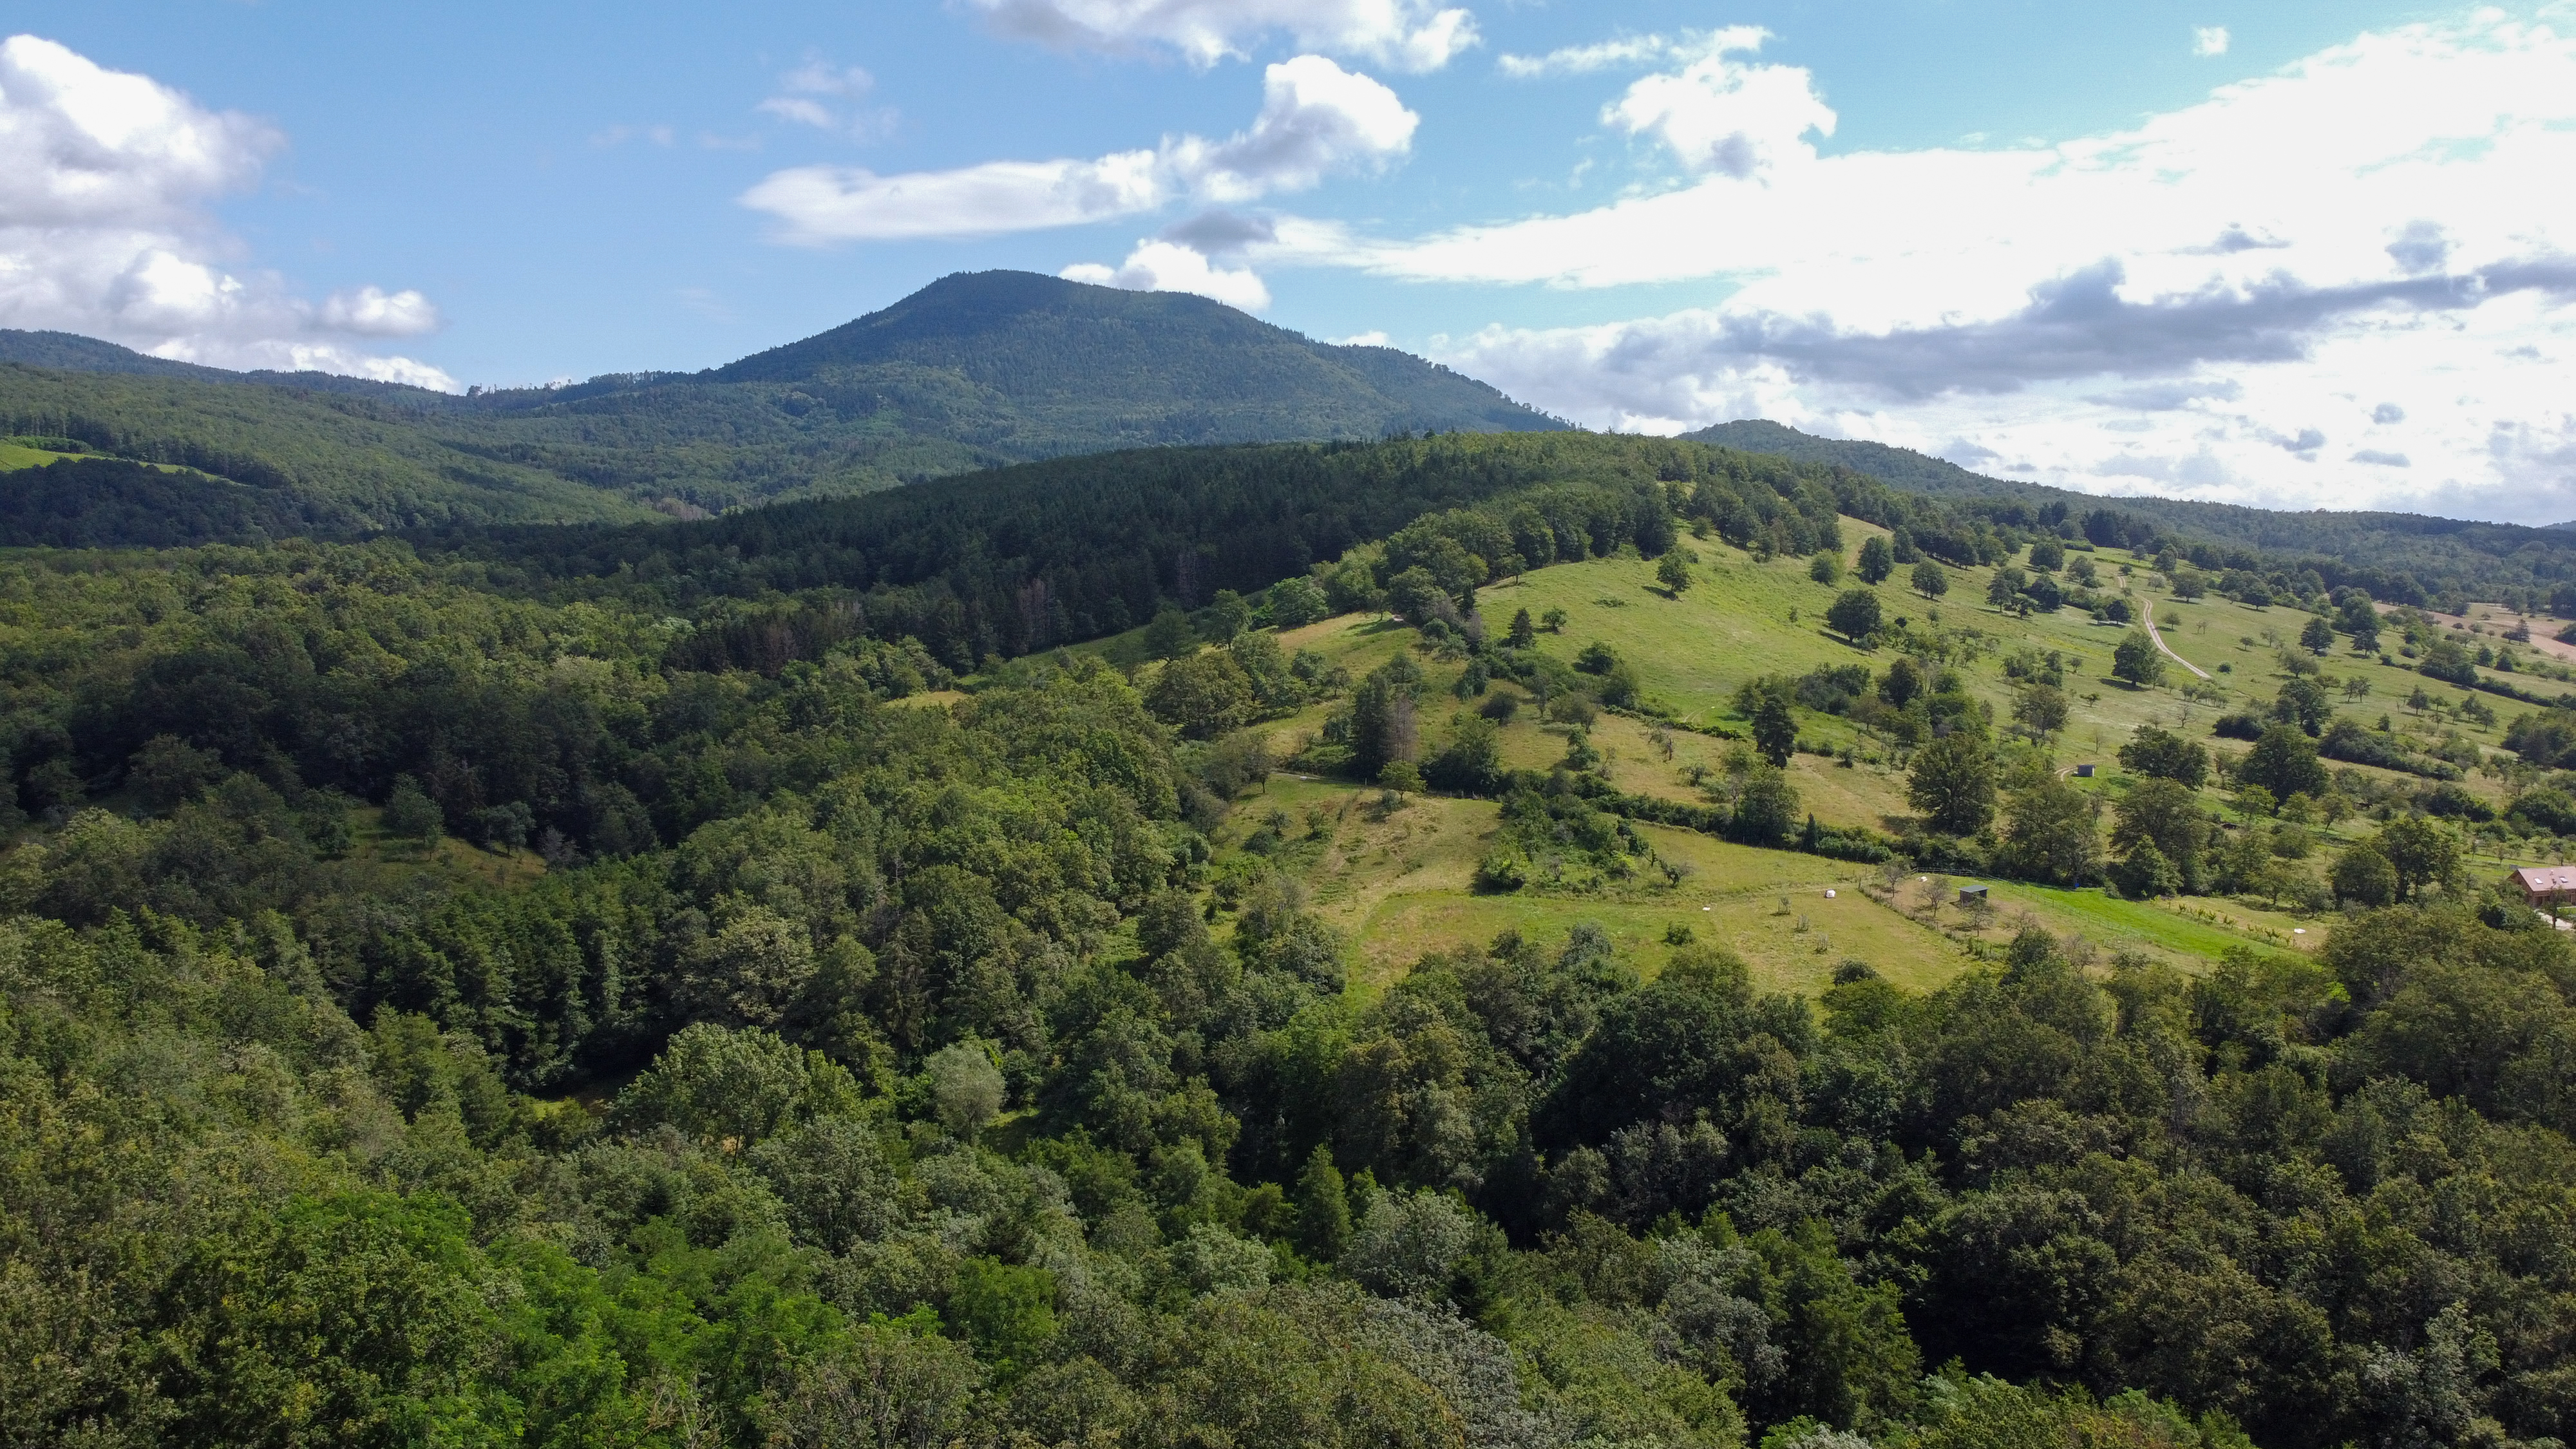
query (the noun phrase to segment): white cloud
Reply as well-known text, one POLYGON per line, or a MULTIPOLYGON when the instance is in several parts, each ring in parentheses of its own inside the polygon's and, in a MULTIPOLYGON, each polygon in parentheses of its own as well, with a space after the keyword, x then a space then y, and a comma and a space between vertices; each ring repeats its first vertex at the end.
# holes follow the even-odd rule
POLYGON ((2194 56, 2206 58, 2226 55, 2231 39, 2229 30, 2224 26, 2195 28, 2193 50, 2194 56))
POLYGON ((892 131, 900 115, 891 107, 869 108, 852 105, 873 92, 876 82, 871 72, 857 66, 841 67, 811 57, 806 63, 780 77, 780 93, 766 98, 754 108, 759 113, 863 141, 876 139, 892 131))
POLYGON ((782 77, 781 86, 789 92, 859 98, 872 92, 876 83, 872 74, 860 66, 840 67, 815 59, 809 59, 807 63, 782 77))
POLYGON ((1473 16, 1463 8, 1438 8, 1425 0, 968 0, 1001 31, 1063 49, 1087 49, 1119 54, 1169 50, 1204 68, 1226 58, 1248 58, 1251 46, 1267 35, 1285 34, 1303 49, 1358 57, 1406 71, 1436 71, 1479 40, 1473 16))
POLYGON ((1359 347, 1387 347, 1391 345, 1390 335, 1382 330, 1372 330, 1340 338, 1327 340, 1333 345, 1359 347))
POLYGON ((1309 190, 1335 169, 1380 166, 1407 151, 1420 119, 1390 89, 1367 75, 1346 71, 1322 56, 1303 55, 1266 68, 1264 106, 1250 130, 1215 146, 1188 137, 1166 147, 1167 163, 1198 192, 1215 201, 1244 201, 1272 191, 1309 190))
POLYGON ((1536 56, 1507 53, 1497 57, 1497 72, 1511 79, 1533 79, 1589 73, 1662 61, 1694 48, 1694 37, 1686 34, 1679 42, 1654 33, 1562 48, 1536 56))
POLYGON ((2487 11, 2469 19, 2369 34, 2125 131, 2025 147, 1813 154, 1798 122, 1822 129, 1812 88, 1691 73, 1712 61, 1744 70, 1739 51, 1676 69, 1614 104, 1608 125, 1653 134, 1705 175, 1593 209, 1386 241, 1339 224, 1280 215, 1243 253, 1248 265, 1337 265, 1408 280, 1588 288, 1701 281, 1712 300, 1682 312, 1584 328, 1488 329, 1442 355, 1539 406, 1600 425, 1667 430, 1749 415, 1938 451, 1962 442, 1993 451, 1997 468, 2096 491, 2166 491, 2298 507, 2448 498, 2493 516, 2576 518, 2576 416, 2563 387, 2565 359, 2576 355, 2576 196, 2550 179, 2576 174, 2576 40, 2487 11), (2356 451, 2410 461, 2352 463, 2356 451))
POLYGON ((159 356, 223 366, 323 370, 451 389, 455 382, 437 369, 404 358, 372 356, 350 345, 358 339, 417 334, 437 326, 437 311, 421 293, 365 287, 337 294, 318 307, 293 295, 276 276, 237 273, 227 260, 240 250, 206 210, 211 200, 251 184, 280 138, 241 114, 211 112, 147 77, 109 71, 57 43, 23 34, 0 41, 0 326, 71 331, 112 340, 159 356))
POLYGON ((840 123, 836 114, 823 104, 808 97, 776 96, 762 100, 755 108, 758 112, 782 119, 823 129, 836 129, 840 123))
POLYGON ((1384 84, 1308 54, 1266 68, 1264 106, 1250 129, 1219 143, 1192 136, 1166 139, 1159 149, 1128 151, 1090 160, 991 162, 948 171, 882 176, 860 168, 811 165, 774 172, 742 195, 741 203, 780 220, 779 240, 797 244, 992 234, 1080 224, 1151 211, 1189 194, 1224 203, 1313 187, 1332 171, 1381 167, 1407 152, 1418 120, 1384 84))
POLYGON ((1249 269, 1227 269, 1213 264, 1207 256, 1187 246, 1164 240, 1151 240, 1138 244, 1122 265, 1114 269, 1100 264, 1079 264, 1064 269, 1060 275, 1069 280, 1142 291, 1175 291, 1202 295, 1249 312, 1267 308, 1271 298, 1262 280, 1249 269))
POLYGON ((1603 111, 1603 122, 1634 135, 1652 134, 1664 143, 1687 169, 1744 178, 1783 161, 1813 157, 1804 139, 1810 132, 1833 133, 1837 117, 1815 94, 1810 73, 1801 68, 1740 63, 1729 56, 1756 51, 1768 34, 1754 27, 1734 27, 1709 38, 1700 55, 1678 72, 1641 77, 1603 111))
POLYGON ((332 294, 325 302, 318 316, 325 326, 363 336, 380 337, 421 335, 437 330, 442 321, 435 307, 425 295, 415 289, 389 294, 373 285, 332 294))

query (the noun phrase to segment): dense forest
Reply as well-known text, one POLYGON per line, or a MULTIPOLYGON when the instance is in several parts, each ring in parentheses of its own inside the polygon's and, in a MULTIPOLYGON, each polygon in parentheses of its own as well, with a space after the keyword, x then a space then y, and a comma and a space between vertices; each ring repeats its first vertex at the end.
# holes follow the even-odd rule
MULTIPOLYGON (((1694 534, 1759 557, 1841 551, 1846 518, 1893 529, 1863 569, 1994 562, 2085 518, 2000 519, 1900 495, 1858 474, 1666 442, 1537 436, 1118 455, 685 525, 17 556, 0 564, 0 730, 16 792, 0 905, 0 1443, 1487 1446, 2556 1445, 2576 1427, 2576 951, 2434 851, 2340 915, 2313 955, 2239 948, 2195 974, 2032 929, 1935 990, 1907 990, 1855 955, 1815 999, 1764 992, 1722 943, 1680 939, 1652 974, 1594 925, 1434 952, 1376 988, 1275 857, 1358 827, 1345 812, 1263 813, 1264 846, 1235 842, 1273 763, 1230 728, 1262 709, 1331 708, 1310 763, 1360 779, 1500 799, 1503 834, 1640 868, 1635 833, 1578 730, 1560 768, 1505 770, 1464 713, 1440 751, 1410 758, 1424 657, 1583 711, 1637 704, 1617 657, 1559 667, 1476 603, 1500 578, 1627 550, 1652 559, 1694 534), (1383 608, 1416 643, 1361 679, 1279 646, 1273 627, 1383 608), (1147 678, 1060 643, 1117 625, 1116 606, 1167 661, 1147 678)), ((1984 850, 1997 789, 2047 804, 2054 776, 1995 778, 2003 731, 1956 688, 1938 630, 1844 616, 1833 627, 1883 640, 1886 679, 1756 682, 1744 707, 1757 746, 1794 749, 1798 712, 1878 700, 1923 729, 1923 852, 1984 850)), ((1709 825, 1768 848, 1803 845, 1750 788, 1709 825)), ((2289 716, 2260 722, 2288 769, 2318 768, 2287 689, 2289 716)), ((2518 736, 2534 770, 2576 737, 2541 713, 2518 736)), ((2050 871, 2014 816, 1993 869, 2050 871)), ((2321 581, 2244 573, 2256 584, 2333 611, 2321 581)), ((2141 735, 2155 773, 2189 771, 2188 749, 2141 735)))

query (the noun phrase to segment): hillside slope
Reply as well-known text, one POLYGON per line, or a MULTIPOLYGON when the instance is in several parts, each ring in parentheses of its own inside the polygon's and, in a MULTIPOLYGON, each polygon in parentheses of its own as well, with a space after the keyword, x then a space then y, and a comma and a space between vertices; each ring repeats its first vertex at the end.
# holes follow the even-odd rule
POLYGON ((1024 273, 949 276, 887 308, 816 336, 703 373, 622 373, 563 388, 480 390, 463 397, 318 374, 234 373, 153 358, 72 334, 0 331, 0 432, 71 436, 106 451, 238 476, 273 476, 376 527, 634 518, 654 507, 680 516, 780 498, 855 494, 957 472, 1086 452, 1163 445, 1378 438, 1394 431, 1557 431, 1566 425, 1514 403, 1490 387, 1392 349, 1323 345, 1195 295, 1133 293, 1024 273))
MULTIPOLYGON (((422 410, 363 395, 135 372, 76 372, 0 363, 0 433, 76 440, 99 452, 146 462, 178 465, 281 493, 292 499, 291 511, 335 522, 321 531, 339 533, 443 523, 614 521, 648 517, 644 508, 577 479, 442 439, 424 427, 422 410)), ((101 535, 101 544, 147 541, 101 535)), ((154 536, 155 544, 187 541, 154 536)))
POLYGON ((2412 574, 2430 596, 2490 599, 2517 587, 2536 591, 2528 606, 2542 607, 2559 587, 2576 578, 2576 538, 2563 527, 2536 528, 2386 511, 2282 511, 2208 502, 2140 496, 2107 497, 2035 483, 1989 477, 1912 450, 1867 441, 1816 437, 1768 420, 1739 420, 1682 435, 1689 440, 1852 470, 1906 492, 1959 501, 1994 515, 2058 506, 2074 517, 2103 510, 2147 521, 2165 531, 2268 554, 2340 561, 2348 566, 2412 574))
POLYGON ((1391 348, 1323 345, 1197 295, 1097 287, 1029 273, 998 271, 945 277, 892 306, 808 339, 744 359, 703 376, 718 383, 828 381, 865 376, 876 367, 907 364, 950 372, 995 395, 1012 418, 1012 446, 1031 456, 1149 444, 1376 437, 1393 430, 1541 431, 1564 427, 1487 386, 1391 348))

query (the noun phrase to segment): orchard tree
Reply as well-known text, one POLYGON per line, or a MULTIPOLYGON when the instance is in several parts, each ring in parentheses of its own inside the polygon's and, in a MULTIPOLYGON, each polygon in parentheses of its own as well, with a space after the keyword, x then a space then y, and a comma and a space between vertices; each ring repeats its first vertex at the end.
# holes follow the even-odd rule
POLYGON ((1936 599, 1946 594, 1949 585, 1946 572, 1935 562, 1929 559, 1923 559, 1915 565, 1911 575, 1911 582, 1914 589, 1927 599, 1936 599))

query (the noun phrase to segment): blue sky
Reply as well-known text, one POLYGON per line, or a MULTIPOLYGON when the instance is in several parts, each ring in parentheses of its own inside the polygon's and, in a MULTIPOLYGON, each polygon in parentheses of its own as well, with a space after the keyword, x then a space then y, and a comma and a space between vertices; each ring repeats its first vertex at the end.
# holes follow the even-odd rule
POLYGON ((2061 6, 2027 3, 1519 4, 1376 0, 974 0, 908 5, 343 6, 226 0, 20 0, 0 62, 0 325, 61 327, 228 366, 304 364, 460 385, 710 365, 838 324, 951 271, 1002 266, 1208 292, 1320 338, 1382 335, 1591 425, 1665 431, 1751 414, 1924 448, 1979 467, 2106 492, 2164 492, 2288 506, 2380 504, 2534 520, 2576 516, 2576 429, 2563 394, 2576 68, 2568 10, 2306 3, 2061 6))

